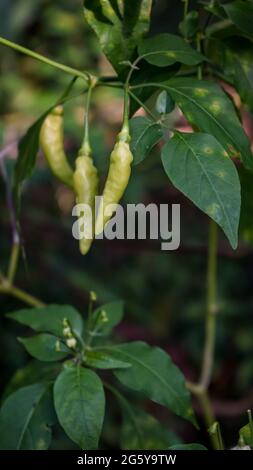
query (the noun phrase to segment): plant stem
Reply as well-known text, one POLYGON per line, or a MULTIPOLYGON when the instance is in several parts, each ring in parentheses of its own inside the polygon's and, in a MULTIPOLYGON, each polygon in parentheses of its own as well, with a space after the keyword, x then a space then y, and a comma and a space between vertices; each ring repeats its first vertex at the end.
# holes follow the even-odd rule
POLYGON ((210 220, 209 227, 208 261, 207 276, 207 305, 206 328, 206 337, 204 349, 201 376, 200 382, 204 388, 208 389, 212 373, 214 357, 216 327, 217 305, 217 238, 218 240, 217 231, 217 224, 212 220, 210 220))
POLYGON ((20 289, 14 286, 7 283, 7 285, 0 285, 0 293, 10 295, 19 299, 23 301, 27 304, 36 307, 42 307, 46 305, 41 301, 35 297, 20 289))
POLYGON ((6 39, 1 37, 0 38, 0 44, 11 48, 15 50, 31 57, 42 62, 59 69, 66 73, 70 74, 70 75, 79 77, 85 80, 88 80, 91 76, 89 73, 78 70, 63 64, 57 62, 42 55, 22 46, 6 39))
POLYGON ((12 247, 9 264, 7 276, 8 281, 11 285, 13 283, 17 269, 18 262, 20 250, 20 244, 18 243, 14 243, 12 246, 12 247))
POLYGON ((189 0, 182 0, 184 4, 184 11, 183 18, 185 21, 186 16, 188 12, 189 0))
POLYGON ((87 156, 91 154, 91 149, 89 135, 89 113, 90 105, 92 90, 93 86, 89 86, 86 99, 85 119, 84 128, 84 135, 83 142, 81 148, 87 156))
MULTIPOLYGON (((198 32, 196 36, 196 39, 197 51, 201 53, 201 47, 202 33, 200 32, 198 32)), ((197 78, 200 80, 202 80, 203 76, 202 69, 202 64, 200 64, 197 69, 197 78)))

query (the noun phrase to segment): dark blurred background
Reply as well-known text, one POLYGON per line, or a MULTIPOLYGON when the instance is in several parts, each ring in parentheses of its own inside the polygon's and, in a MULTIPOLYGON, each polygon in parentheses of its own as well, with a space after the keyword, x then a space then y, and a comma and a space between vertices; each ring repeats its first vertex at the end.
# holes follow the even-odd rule
MULTIPOLYGON (((71 229, 73 221, 71 212, 74 200, 71 192, 53 179, 40 153, 32 178, 25 185, 22 202, 21 222, 25 256, 20 262, 16 284, 48 303, 72 304, 85 315, 90 290, 96 291, 99 304, 119 298, 126 302, 125 319, 116 332, 121 340, 143 339, 166 349, 188 378, 197 379, 199 371, 204 338, 206 250, 208 219, 171 186, 161 166, 157 148, 145 162, 134 168, 125 198, 126 202, 181 203, 181 246, 177 252, 161 252, 159 243, 148 241, 97 241, 86 258, 80 255, 77 242, 72 237, 71 229)), ((252 290, 253 276, 251 247, 241 243, 237 251, 233 252, 220 231, 219 258, 219 300, 220 310, 218 322, 216 360, 211 392, 217 417, 221 423, 227 446, 235 444, 239 427, 246 422, 245 410, 253 405, 253 324, 252 319, 253 301, 252 290)), ((84 22, 81 0, 0 0, 0 35, 77 68, 93 70, 100 74, 111 74, 111 68, 100 51, 96 37, 84 22)), ((34 120, 55 101, 69 81, 69 77, 63 73, 4 47, 0 47, 0 136, 1 148, 11 144, 5 166, 11 178, 16 152, 16 142, 34 120)), ((91 116, 91 137, 96 163, 101 173, 105 176, 109 155, 121 120, 122 106, 121 92, 106 88, 101 88, 94 93, 91 116)), ((4 313, 23 307, 22 303, 9 297, 1 296, 0 356, 1 368, 0 384, 3 389, 14 372, 25 365, 29 359, 23 348, 16 340, 21 328, 4 319, 4 313)), ((84 97, 72 101, 65 106, 65 147, 72 163, 81 142, 84 110, 84 97)), ((152 32, 177 32, 177 26, 182 16, 182 3, 178 0, 154 1, 152 32)), ((207 434, 195 430, 159 407, 142 402, 141 406, 149 410, 186 441, 198 440, 206 444, 207 434)), ((10 251, 11 232, 3 179, 0 175, 0 268, 6 268, 10 251)), ((110 400, 102 446, 111 447, 116 445, 119 421, 115 402, 110 400)), ((59 430, 53 445, 58 448, 71 448, 71 443, 63 438, 59 430)), ((189 6, 193 7, 196 2, 191 1, 189 6)), ((75 90, 82 89, 78 83, 75 90)))

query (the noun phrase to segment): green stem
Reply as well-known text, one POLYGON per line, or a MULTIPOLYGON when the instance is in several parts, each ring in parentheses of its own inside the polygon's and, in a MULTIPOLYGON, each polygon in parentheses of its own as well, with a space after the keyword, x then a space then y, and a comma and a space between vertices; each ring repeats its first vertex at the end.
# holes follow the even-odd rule
POLYGON ((1 286, 0 287, 0 293, 1 293, 15 297, 21 300, 27 304, 36 307, 42 307, 46 305, 41 301, 35 297, 20 289, 14 286, 10 285, 3 285, 1 286))
POLYGON ((85 120, 84 127, 84 136, 81 148, 81 149, 88 157, 91 153, 91 150, 89 134, 89 114, 91 98, 92 91, 93 87, 90 85, 88 89, 86 100, 85 120))
MULTIPOLYGON (((198 32, 196 36, 196 43, 198 52, 202 53, 201 52, 201 47, 202 33, 200 32, 198 32)), ((202 64, 200 64, 197 69, 197 78, 200 80, 202 80, 203 76, 202 68, 202 64)))
POLYGON ((188 12, 189 0, 182 0, 184 4, 184 14, 183 18, 185 21, 186 16, 188 12))
POLYGON ((207 305, 206 328, 206 337, 203 356, 202 370, 200 382, 204 388, 208 388, 211 378, 213 367, 215 343, 216 327, 217 305, 217 251, 218 235, 217 224, 212 220, 210 220, 209 227, 208 261, 207 276, 207 305))
POLYGON ((213 443, 213 446, 215 450, 224 450, 224 446, 222 437, 219 423, 217 422, 213 422, 213 423, 208 429, 210 437, 213 443))
POLYGON ((129 142, 129 137, 130 139, 129 132, 129 93, 128 86, 125 86, 124 89, 124 103, 123 118, 123 122, 121 130, 119 134, 118 135, 118 141, 125 142, 129 142))
POLYGON ((14 280, 17 268, 20 250, 20 245, 16 243, 14 243, 12 247, 9 264, 7 276, 7 279, 10 284, 12 284, 14 280))
POLYGON ((63 64, 57 62, 44 56, 33 51, 20 45, 8 40, 4 38, 0 37, 0 44, 11 48, 15 50, 31 57, 42 62, 59 69, 68 74, 79 77, 85 80, 89 80, 91 76, 89 73, 78 70, 63 64))

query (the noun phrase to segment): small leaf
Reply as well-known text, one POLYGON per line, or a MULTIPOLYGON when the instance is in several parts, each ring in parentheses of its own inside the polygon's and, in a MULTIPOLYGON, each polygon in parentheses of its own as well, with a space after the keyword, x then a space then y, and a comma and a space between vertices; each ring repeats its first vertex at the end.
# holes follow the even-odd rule
POLYGON ((115 370, 114 373, 119 380, 126 386, 147 396, 150 400, 167 407, 180 416, 195 423, 194 413, 192 409, 190 395, 185 385, 185 381, 183 375, 173 362, 168 354, 160 348, 152 347, 142 341, 137 341, 119 345, 103 347, 103 350, 115 355, 119 359, 131 363, 133 366, 127 369, 115 370))
POLYGON ((166 88, 183 112, 189 122, 195 124, 199 130, 212 135, 218 140, 231 157, 241 158, 245 166, 249 169, 253 170, 253 157, 250 148, 250 143, 240 123, 236 114, 235 109, 231 101, 220 87, 214 83, 187 78, 174 78, 165 83, 166 88))
POLYGON ((160 124, 147 118, 142 116, 138 116, 130 120, 130 130, 131 140, 130 144, 134 159, 132 163, 137 164, 144 160, 150 152, 154 145, 158 143, 161 139, 163 135, 162 130, 160 124))
POLYGON ((55 415, 53 409, 51 392, 47 384, 35 384, 20 389, 9 396, 2 406, 0 413, 0 450, 45 450, 49 448, 51 441, 51 430, 50 426, 55 423, 55 415))
POLYGON ((116 326, 122 321, 124 312, 124 303, 121 301, 115 301, 108 303, 99 307, 93 312, 92 319, 91 330, 95 325, 99 326, 99 334, 105 335, 109 335, 116 326), (104 321, 100 323, 101 314, 103 315, 104 321))
POLYGON ((198 30, 199 24, 199 15, 197 11, 193 10, 189 12, 188 12, 185 17, 183 21, 180 23, 179 28, 180 33, 186 38, 190 38, 194 37, 194 36, 198 30))
POLYGON ((44 121, 47 116, 56 105, 64 101, 69 94, 76 80, 75 76, 68 85, 59 99, 36 120, 30 127, 25 134, 21 139, 18 146, 18 157, 15 164, 14 180, 13 185, 14 198, 17 209, 19 210, 20 202, 20 195, 22 187, 22 184, 26 178, 28 178, 32 174, 36 161, 36 157, 38 152, 39 146, 39 138, 41 127, 44 121))
POLYGON ((14 196, 15 202, 17 207, 19 207, 19 203, 21 187, 23 181, 31 175, 34 168, 39 147, 39 138, 41 127, 45 118, 49 114, 53 107, 50 107, 43 115, 39 117, 27 131, 25 135, 21 139, 18 146, 18 156, 15 167, 14 180, 14 196))
POLYGON ((81 317, 77 310, 75 310, 72 306, 64 305, 52 305, 54 304, 44 307, 23 309, 12 313, 7 314, 7 317, 29 327, 38 332, 48 332, 60 337, 63 337, 63 321, 65 317, 68 320, 72 327, 74 332, 80 335, 82 334, 83 326, 83 322, 81 317))
POLYGON ((35 358, 41 361, 50 362, 61 360, 70 354, 70 350, 66 347, 64 343, 55 336, 48 334, 41 334, 28 338, 19 338, 19 340, 23 345, 29 354, 35 358), (58 342, 59 346, 56 347, 58 342), (60 350, 57 349, 60 348, 60 350))
POLYGON ((104 416, 105 400, 103 386, 101 381, 97 375, 92 371, 78 366, 65 369, 61 372, 56 381, 54 387, 54 400, 56 412, 60 423, 66 433, 70 439, 80 446, 81 449, 86 450, 96 449, 102 428, 104 416))
POLYGON ((166 173, 175 187, 192 200, 195 204, 215 221, 224 231, 234 249, 237 245, 239 217, 240 217, 240 181, 235 167, 233 163, 229 158, 225 156, 223 147, 217 142, 215 138, 207 134, 195 133, 177 133, 164 146, 162 152, 162 161, 166 173))
POLYGON ((194 443, 192 444, 181 444, 173 445, 168 448, 168 450, 178 450, 195 451, 202 451, 207 450, 207 448, 200 444, 194 443))
POLYGON ((250 428, 250 424, 247 424, 240 429, 239 434, 241 439, 245 444, 251 446, 249 447, 253 447, 253 433, 252 433, 250 428))
POLYGON ((138 48, 139 55, 143 57, 149 63, 160 67, 164 67, 179 62, 188 65, 196 65, 204 60, 205 60, 204 56, 194 49, 179 36, 164 33, 142 40, 138 48))
POLYGON ((112 369, 125 368, 132 367, 130 363, 119 360, 112 356, 108 353, 104 353, 103 351, 98 351, 92 350, 86 352, 85 360, 85 364, 89 366, 90 367, 100 369, 112 369))
POLYGON ((156 109, 159 114, 167 114, 171 113, 174 109, 175 107, 175 103, 173 99, 171 97, 168 92, 164 90, 159 95, 156 102, 156 109))

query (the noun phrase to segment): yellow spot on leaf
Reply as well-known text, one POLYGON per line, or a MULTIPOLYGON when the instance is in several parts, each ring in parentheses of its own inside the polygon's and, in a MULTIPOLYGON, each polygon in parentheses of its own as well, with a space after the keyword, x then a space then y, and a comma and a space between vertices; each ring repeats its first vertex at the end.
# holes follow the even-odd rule
POLYGON ((176 53, 172 51, 166 51, 166 56, 174 58, 176 57, 176 53))
POLYGON ((209 94, 209 91, 203 88, 196 88, 194 91, 194 95, 200 97, 204 97, 209 94))
POLYGON ((221 170, 217 172, 217 176, 222 179, 224 179, 226 175, 226 172, 225 172, 221 170))
POLYGON ((221 106, 219 102, 219 101, 216 100, 212 102, 209 108, 211 112, 212 111, 215 114, 219 114, 219 113, 221 110, 221 106))
POLYGON ((213 218, 217 218, 218 215, 220 211, 220 205, 216 203, 212 203, 209 207, 207 207, 206 211, 209 216, 213 218))
POLYGON ((207 146, 206 145, 203 149, 203 151, 204 153, 209 155, 213 154, 213 149, 211 147, 207 146))

